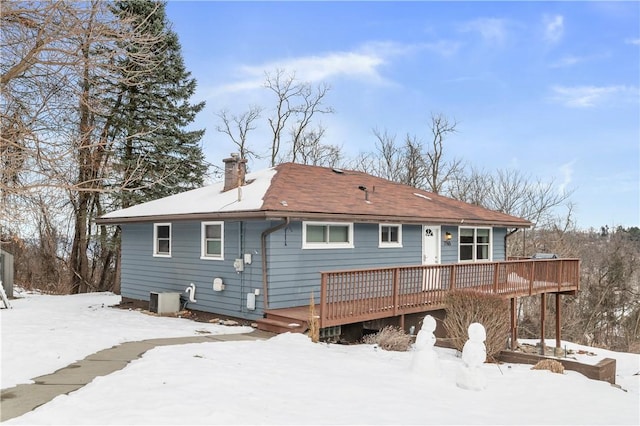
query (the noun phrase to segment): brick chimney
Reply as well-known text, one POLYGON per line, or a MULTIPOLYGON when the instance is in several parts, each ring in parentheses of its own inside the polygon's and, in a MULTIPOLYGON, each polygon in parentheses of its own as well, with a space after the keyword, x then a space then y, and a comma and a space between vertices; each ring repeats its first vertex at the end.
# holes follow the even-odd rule
POLYGON ((241 159, 238 153, 232 153, 230 158, 227 158, 222 161, 225 163, 225 175, 223 192, 236 188, 245 184, 246 165, 247 161, 246 159, 241 159))

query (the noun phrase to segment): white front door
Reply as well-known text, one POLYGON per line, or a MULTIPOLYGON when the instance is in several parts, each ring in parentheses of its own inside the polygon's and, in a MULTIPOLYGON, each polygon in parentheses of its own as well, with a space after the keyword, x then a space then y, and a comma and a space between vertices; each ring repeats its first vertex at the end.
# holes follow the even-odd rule
POLYGON ((440 264, 440 226, 429 226, 425 225, 423 228, 423 252, 422 263, 423 265, 440 264))
MULTIPOLYGON (((423 247, 422 256, 422 265, 429 265, 440 264, 440 226, 430 226, 424 225, 423 230, 422 243, 423 247)), ((422 289, 424 291, 439 289, 441 288, 440 277, 440 269, 428 269, 423 272, 422 289)))

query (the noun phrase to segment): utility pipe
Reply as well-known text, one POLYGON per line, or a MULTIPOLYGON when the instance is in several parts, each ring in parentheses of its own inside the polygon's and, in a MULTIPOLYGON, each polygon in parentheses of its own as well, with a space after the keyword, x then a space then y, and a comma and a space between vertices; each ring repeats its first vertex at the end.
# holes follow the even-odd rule
POLYGON ((262 232, 261 237, 262 263, 262 279, 263 283, 264 305, 264 309, 268 309, 269 305, 268 298, 268 286, 267 263, 267 250, 266 239, 268 235, 279 230, 284 228, 290 224, 290 218, 286 217, 283 222, 271 228, 269 228, 262 232))

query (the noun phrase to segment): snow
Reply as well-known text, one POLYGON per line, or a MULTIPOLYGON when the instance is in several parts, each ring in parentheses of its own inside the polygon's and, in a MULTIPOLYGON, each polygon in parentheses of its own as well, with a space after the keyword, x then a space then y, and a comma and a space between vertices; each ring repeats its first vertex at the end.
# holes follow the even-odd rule
POLYGON ((225 182, 220 182, 200 188, 119 210, 103 215, 101 219, 112 219, 132 217, 141 217, 157 215, 224 212, 259 210, 262 206, 264 197, 276 172, 276 168, 271 168, 247 174, 245 179, 248 184, 240 188, 241 194, 239 202, 238 189, 222 192, 225 182))
MULTIPOLYGON (((455 384, 456 371, 463 362, 454 350, 436 347, 441 373, 437 378, 418 374, 410 367, 414 352, 386 352, 373 345, 341 345, 311 342, 305 335, 287 333, 267 340, 218 342, 159 347, 151 350, 121 370, 95 380, 77 391, 61 396, 27 414, 7 421, 2 424, 385 424, 639 424, 640 355, 614 352, 562 342, 569 349, 593 352, 597 356, 575 355, 593 362, 606 357, 616 358, 619 388, 606 383, 589 379, 574 371, 557 374, 517 364, 484 364, 480 367, 487 379, 487 388, 479 392, 462 389, 455 384)), ((13 309, 0 310, 2 333, 2 389, 53 371, 91 353, 121 342, 159 337, 192 335, 202 330, 218 333, 246 332, 246 328, 198 323, 185 319, 159 317, 108 307, 119 302, 119 297, 108 293, 65 296, 50 296, 19 293, 22 298, 12 301, 13 309)))

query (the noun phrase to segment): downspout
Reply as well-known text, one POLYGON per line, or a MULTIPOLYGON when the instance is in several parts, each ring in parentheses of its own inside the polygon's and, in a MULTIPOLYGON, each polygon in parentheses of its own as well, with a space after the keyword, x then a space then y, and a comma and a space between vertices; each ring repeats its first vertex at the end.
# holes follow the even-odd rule
POLYGON ((264 305, 264 309, 268 309, 269 305, 268 292, 267 260, 267 250, 266 239, 268 235, 279 230, 284 228, 290 224, 290 218, 286 217, 284 222, 277 225, 262 232, 261 237, 262 263, 262 279, 263 283, 264 305))

